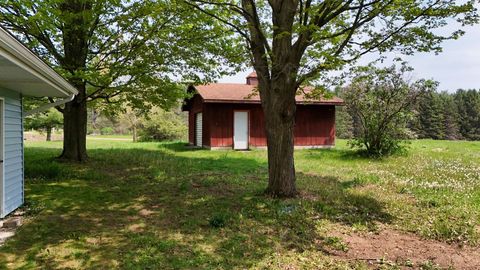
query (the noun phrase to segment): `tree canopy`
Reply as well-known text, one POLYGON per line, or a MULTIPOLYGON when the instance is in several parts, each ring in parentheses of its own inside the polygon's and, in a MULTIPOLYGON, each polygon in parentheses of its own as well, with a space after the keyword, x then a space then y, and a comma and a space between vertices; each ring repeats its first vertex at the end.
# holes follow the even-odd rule
POLYGON ((102 99, 119 102, 119 98, 139 107, 149 103, 168 108, 182 95, 176 83, 215 78, 225 74, 226 61, 238 58, 237 53, 230 50, 235 44, 235 39, 225 33, 225 28, 210 17, 197 13, 191 12, 190 8, 173 1, 64 0, 7 0, 0 3, 0 24, 13 32, 34 51, 58 71, 70 79, 79 79, 87 83, 87 92, 85 98, 89 100, 102 99))

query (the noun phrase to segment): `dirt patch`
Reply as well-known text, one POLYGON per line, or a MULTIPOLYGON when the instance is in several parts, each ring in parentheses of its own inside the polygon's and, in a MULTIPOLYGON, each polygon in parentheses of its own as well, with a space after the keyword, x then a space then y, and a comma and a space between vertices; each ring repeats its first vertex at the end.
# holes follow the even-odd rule
POLYGON ((348 247, 348 251, 331 251, 332 255, 348 260, 353 260, 366 261, 373 266, 386 261, 394 262, 401 266, 405 266, 417 268, 426 263, 436 265, 445 268, 453 267, 455 269, 480 269, 480 248, 468 247, 462 247, 432 240, 426 240, 421 238, 416 235, 397 231, 385 228, 375 233, 367 233, 363 234, 349 233, 339 233, 334 236, 342 239, 348 247))

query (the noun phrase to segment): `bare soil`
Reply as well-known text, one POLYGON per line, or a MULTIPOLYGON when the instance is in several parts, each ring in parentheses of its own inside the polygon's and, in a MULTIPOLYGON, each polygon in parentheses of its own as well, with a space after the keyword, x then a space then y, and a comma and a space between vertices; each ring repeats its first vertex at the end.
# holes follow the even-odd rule
POLYGON ((443 268, 464 269, 471 270, 480 269, 480 247, 459 246, 432 240, 423 239, 416 235, 397 231, 388 228, 384 228, 376 233, 339 233, 335 236, 341 238, 348 247, 348 251, 331 251, 331 254, 346 260, 361 261, 366 261, 373 269, 384 263, 393 263, 406 269, 419 269, 423 265, 428 264, 443 268))

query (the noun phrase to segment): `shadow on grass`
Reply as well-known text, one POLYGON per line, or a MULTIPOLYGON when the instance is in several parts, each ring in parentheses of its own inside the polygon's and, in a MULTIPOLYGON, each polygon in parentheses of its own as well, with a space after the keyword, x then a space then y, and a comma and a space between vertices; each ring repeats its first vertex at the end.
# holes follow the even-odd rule
POLYGON ((167 143, 163 143, 159 144, 158 148, 162 149, 162 148, 171 150, 175 152, 181 152, 198 151, 205 150, 202 148, 196 147, 184 142, 171 142, 167 143))
POLYGON ((16 267, 67 268, 94 269, 112 267, 129 269, 236 268, 250 268, 270 256, 279 248, 298 251, 317 249, 319 237, 317 227, 319 218, 350 225, 360 223, 368 226, 377 222, 390 222, 391 217, 384 213, 382 204, 371 197, 353 193, 344 187, 337 179, 300 174, 297 181, 302 181, 309 196, 287 200, 276 200, 261 195, 266 185, 267 177, 267 163, 242 155, 220 153, 204 155, 200 152, 190 155, 181 143, 159 144, 158 150, 136 149, 94 149, 89 152, 91 158, 87 164, 72 164, 58 163, 51 158, 58 154, 55 149, 41 148, 26 148, 27 201, 36 208, 29 222, 22 226, 15 237, 0 249, 0 263, 12 262, 16 267))
POLYGON ((357 178, 351 181, 339 181, 334 177, 320 177, 313 175, 298 173, 298 177, 304 187, 304 192, 308 198, 315 202, 314 207, 321 216, 335 222, 340 222, 346 225, 360 225, 369 228, 374 228, 377 222, 386 223, 390 223, 393 217, 384 211, 383 203, 379 201, 375 198, 361 193, 357 193, 351 188, 365 183, 357 178))
POLYGON ((317 159, 324 159, 326 158, 335 160, 348 161, 368 161, 373 160, 365 155, 364 151, 345 148, 333 148, 331 149, 310 149, 303 152, 308 158, 317 159))

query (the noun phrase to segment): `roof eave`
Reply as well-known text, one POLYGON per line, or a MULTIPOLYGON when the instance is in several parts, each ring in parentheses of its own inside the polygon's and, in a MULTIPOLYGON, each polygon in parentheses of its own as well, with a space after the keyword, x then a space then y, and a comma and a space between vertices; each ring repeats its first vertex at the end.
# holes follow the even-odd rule
POLYGON ((36 77, 40 80, 48 84, 57 90, 65 96, 75 95, 78 94, 78 90, 74 87, 31 51, 27 48, 19 41, 4 29, 0 27, 0 54, 14 64, 36 77))

